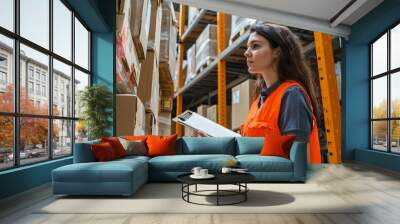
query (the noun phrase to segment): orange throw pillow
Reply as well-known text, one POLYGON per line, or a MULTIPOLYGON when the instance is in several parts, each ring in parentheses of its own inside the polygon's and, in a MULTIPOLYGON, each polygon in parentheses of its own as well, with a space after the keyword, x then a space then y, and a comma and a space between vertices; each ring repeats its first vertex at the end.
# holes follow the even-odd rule
POLYGON ((278 135, 266 135, 264 138, 264 142, 263 147, 260 153, 260 155, 265 156, 278 156, 283 157, 289 159, 290 151, 291 146, 296 136, 292 135, 282 135, 284 136, 278 135))
POLYGON ((146 140, 147 145, 148 149, 148 156, 155 157, 153 156, 170 155, 175 155, 176 153, 175 143, 176 143, 177 136, 175 133, 174 135, 166 136, 149 135, 146 140))
POLYGON ((110 143, 116 154, 117 158, 125 157, 126 156, 126 152, 124 148, 117 137, 104 137, 100 140, 103 142, 107 142, 110 143))
POLYGON ((91 149, 96 159, 96 160, 101 162, 103 161, 107 161, 112 160, 117 158, 117 157, 114 150, 112 146, 109 142, 104 142, 97 144, 93 144, 91 145, 91 149))

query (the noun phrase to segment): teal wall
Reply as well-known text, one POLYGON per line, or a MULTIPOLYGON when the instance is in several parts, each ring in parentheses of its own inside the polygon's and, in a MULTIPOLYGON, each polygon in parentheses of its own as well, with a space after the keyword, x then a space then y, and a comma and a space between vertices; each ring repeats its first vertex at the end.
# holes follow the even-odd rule
POLYGON ((399 170, 400 163, 399 156, 373 151, 369 149, 370 134, 369 111, 370 101, 369 90, 370 86, 369 79, 369 44, 381 34, 394 24, 400 22, 400 0, 386 0, 351 27, 351 34, 348 39, 344 44, 344 74, 342 82, 343 88, 342 114, 343 142, 343 158, 346 160, 355 160, 393 170, 399 170))
MULTIPOLYGON (((115 93, 115 79, 114 75, 115 61, 115 40, 115 0, 66 0, 90 29, 92 32, 91 44, 92 42, 91 62, 92 60, 91 69, 93 74, 92 79, 92 83, 102 83, 106 85, 115 93)), ((0 172, 0 199, 22 192, 47 183, 51 181, 51 171, 56 168, 62 166, 72 163, 72 157, 49 161, 0 172)), ((115 130, 114 125, 109 129, 112 134, 115 130)), ((115 112, 112 120, 114 121, 115 112)))

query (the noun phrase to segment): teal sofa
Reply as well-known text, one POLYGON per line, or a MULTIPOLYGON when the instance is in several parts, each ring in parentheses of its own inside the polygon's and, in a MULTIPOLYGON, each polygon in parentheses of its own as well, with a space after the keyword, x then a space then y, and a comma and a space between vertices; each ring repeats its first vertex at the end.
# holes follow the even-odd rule
POLYGON ((75 144, 73 163, 56 169, 52 171, 52 185, 54 194, 81 195, 132 195, 142 186, 148 182, 176 181, 176 177, 181 174, 190 172, 193 167, 199 166, 208 169, 212 172, 219 172, 228 160, 236 160, 240 167, 245 168, 260 182, 304 182, 306 178, 307 157, 306 148, 306 143, 294 142, 290 152, 290 159, 272 156, 262 156, 258 155, 263 145, 263 138, 255 137, 205 137, 201 138, 193 137, 183 137, 177 139, 176 146, 177 155, 152 157, 142 156, 128 156, 121 159, 104 162, 96 162, 89 145, 100 142, 94 141, 75 144))

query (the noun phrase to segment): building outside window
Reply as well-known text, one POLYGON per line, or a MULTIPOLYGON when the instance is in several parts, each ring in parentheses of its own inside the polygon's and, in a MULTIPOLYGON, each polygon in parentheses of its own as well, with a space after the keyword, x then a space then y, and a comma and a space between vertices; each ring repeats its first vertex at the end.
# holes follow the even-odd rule
POLYGON ((371 66, 371 72, 370 76, 371 88, 370 92, 371 98, 371 113, 370 117, 371 131, 371 149, 376 150, 394 153, 400 153, 400 93, 399 89, 400 83, 400 24, 397 25, 389 29, 370 44, 371 66))
MULTIPOLYGON (((90 84, 90 66, 90 33, 86 26, 62 0, 36 0, 34 1, 19 1, 18 13, 10 12, 14 21, 18 21, 16 29, 11 30, 1 24, 0 25, 9 31, 0 30, 0 83, 11 82, 12 88, 6 91, 0 91, 0 98, 7 97, 6 101, 0 100, 0 122, 4 131, 0 133, 0 147, 3 160, 0 160, 0 170, 9 169, 65 156, 71 156, 74 141, 87 140, 86 127, 78 124, 79 113, 74 113, 71 107, 56 107, 56 100, 61 93, 65 105, 73 105, 79 102, 79 91, 90 84), (20 74, 16 75, 20 82, 19 88, 15 87, 13 70, 8 68, 20 64, 20 74), (14 99, 14 89, 20 89, 21 94, 18 99, 14 99), (49 78, 53 78, 53 89, 47 93, 50 82, 49 78), (62 90, 58 85, 59 79, 64 81, 62 90), (18 133, 14 133, 14 125, 18 125, 18 133), (54 54, 63 59, 59 61, 53 57, 54 54), (72 88, 64 88, 75 84, 74 93, 72 88), (32 137, 32 132, 43 133, 32 137), (14 106, 20 108, 19 112, 14 111, 14 106), (19 58, 18 64, 11 59, 19 58), (55 104, 51 106, 51 96, 55 104), (16 35, 9 35, 11 31, 16 35), (49 49, 52 42, 53 49, 49 49), (53 128, 49 130, 49 123, 53 128), (51 23, 53 28, 48 28, 51 23), (75 55, 74 61, 71 55, 75 55), (78 74, 74 80, 74 74, 78 74)), ((13 1, 7 1, 2 5, 11 3, 11 7, 4 7, 10 9, 14 7, 13 1)))

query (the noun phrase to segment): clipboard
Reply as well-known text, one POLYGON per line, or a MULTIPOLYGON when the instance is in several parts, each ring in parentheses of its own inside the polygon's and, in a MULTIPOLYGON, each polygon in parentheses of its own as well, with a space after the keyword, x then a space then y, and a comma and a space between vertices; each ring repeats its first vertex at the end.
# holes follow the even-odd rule
POLYGON ((206 134, 210 137, 241 137, 241 135, 211 120, 195 112, 188 110, 186 110, 186 111, 172 119, 175 122, 179 123, 183 125, 191 128, 197 131, 200 131, 206 134))

